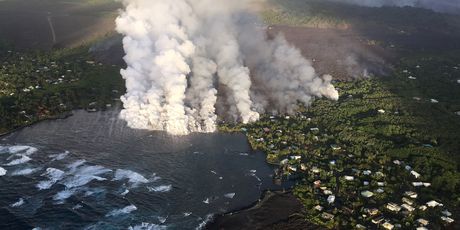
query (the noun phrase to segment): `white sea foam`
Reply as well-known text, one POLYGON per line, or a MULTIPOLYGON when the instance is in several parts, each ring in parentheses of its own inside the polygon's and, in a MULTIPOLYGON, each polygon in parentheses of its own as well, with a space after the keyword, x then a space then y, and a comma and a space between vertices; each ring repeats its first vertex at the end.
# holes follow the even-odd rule
POLYGON ((212 221, 213 217, 213 214, 208 214, 204 219, 196 228, 196 230, 199 230, 204 229, 204 228, 207 224, 208 223, 211 221, 212 221))
POLYGON ((76 171, 76 169, 86 163, 86 160, 78 160, 74 162, 68 165, 67 164, 67 168, 69 168, 69 170, 71 173, 75 171, 76 171))
POLYGON ((130 170, 118 169, 117 169, 113 180, 119 181, 120 180, 128 179, 129 182, 133 184, 146 183, 150 182, 145 177, 138 173, 130 170))
POLYGON ((26 155, 30 155, 38 151, 38 149, 34 147, 23 145, 19 145, 15 146, 12 146, 8 147, 8 152, 12 154, 20 153, 21 152, 25 152, 26 155))
POLYGON ((172 190, 172 185, 161 185, 159 186, 151 187, 147 187, 150 192, 168 192, 172 190))
POLYGON ((163 230, 167 229, 167 226, 154 224, 150 223, 143 223, 139 225, 137 225, 133 227, 132 226, 127 229, 129 230, 163 230))
POLYGON ((123 192, 119 194, 122 196, 128 195, 127 194, 131 191, 127 189, 123 192))
POLYGON ((50 188, 56 183, 63 178, 64 178, 65 172, 61 170, 53 168, 48 168, 44 174, 41 175, 49 178, 50 179, 46 181, 42 181, 37 184, 37 188, 40 190, 48 189, 50 188))
POLYGON ((50 155, 47 157, 52 158, 52 161, 59 161, 64 159, 71 153, 68 151, 66 151, 63 153, 50 155))
POLYGON ((23 164, 28 162, 32 160, 31 158, 25 155, 17 155, 21 157, 20 158, 13 160, 5 165, 9 166, 13 166, 23 164))
POLYGON ((76 193, 77 190, 75 189, 66 190, 68 189, 61 191, 56 194, 53 196, 53 200, 58 201, 58 203, 62 203, 67 199, 76 193))
POLYGON ((27 168, 25 169, 17 170, 11 173, 12 176, 23 176, 32 174, 40 170, 40 168, 27 168))
POLYGON ((7 171, 7 170, 1 167, 0 168, 0 176, 2 176, 6 175, 7 171))
POLYGON ((22 206, 25 202, 23 198, 20 198, 18 201, 10 205, 10 207, 14 207, 12 208, 17 207, 18 207, 22 206))
POLYGON ((99 188, 91 188, 93 189, 89 189, 85 192, 84 196, 86 197, 95 195, 100 194, 105 192, 105 189, 99 188))
POLYGON ((121 209, 116 209, 107 214, 106 217, 116 216, 124 214, 128 214, 138 209, 137 208, 135 205, 130 205, 128 206, 127 206, 121 209))
POLYGON ((183 213, 184 217, 187 217, 191 215, 193 213, 191 212, 185 212, 183 213))
POLYGON ((103 181, 107 179, 100 176, 102 175, 112 171, 111 169, 108 169, 102 166, 96 166, 98 165, 95 166, 81 166, 77 168, 73 169, 71 169, 72 173, 73 174, 64 180, 65 181, 59 182, 61 183, 69 189, 83 186, 89 183, 94 180, 101 181, 103 181))
POLYGON ((151 179, 150 177, 149 182, 155 182, 161 179, 161 177, 156 175, 156 173, 153 173, 151 179))
POLYGON ((5 153, 6 153, 8 148, 4 146, 1 146, 0 144, 0 154, 5 153))
POLYGON ((160 223, 163 224, 167 221, 168 217, 164 217, 158 216, 157 218, 160 223))

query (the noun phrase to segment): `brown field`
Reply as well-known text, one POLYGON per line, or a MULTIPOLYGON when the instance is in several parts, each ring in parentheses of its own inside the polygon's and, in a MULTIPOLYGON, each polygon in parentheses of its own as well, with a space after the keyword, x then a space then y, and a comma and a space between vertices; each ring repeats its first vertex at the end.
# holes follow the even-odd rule
MULTIPOLYGON (((267 11, 284 9, 288 12, 295 12, 293 18, 286 18, 295 22, 300 18, 306 18, 315 22, 314 24, 294 25, 284 25, 285 18, 269 27, 267 33, 272 37, 279 33, 283 33, 289 42, 300 49, 305 57, 312 60, 314 66, 320 74, 330 74, 340 79, 365 75, 365 70, 378 75, 386 73, 400 57, 419 52, 445 52, 451 50, 460 49, 460 17, 442 15, 423 10, 390 8, 386 9, 366 8, 309 1, 307 5, 304 1, 296 0, 291 1, 271 0, 252 0, 249 10, 262 14, 267 11), (332 23, 330 27, 322 27, 314 26, 332 23), (344 28, 333 26, 343 24, 351 25, 344 28)), ((0 0, 0 42, 5 41, 20 49, 44 49, 72 47, 100 40, 105 36, 114 34, 114 20, 121 5, 112 0, 0 0)), ((93 51, 101 61, 112 64, 123 64, 122 58, 123 54, 120 37, 112 36, 93 46, 93 51)))
POLYGON ((114 29, 114 19, 120 6, 119 4, 108 0, 83 0, 79 1, 41 0, 5 0, 0 2, 0 39, 10 44, 19 49, 49 49, 55 47, 71 47, 91 42, 105 35, 112 33, 114 29))

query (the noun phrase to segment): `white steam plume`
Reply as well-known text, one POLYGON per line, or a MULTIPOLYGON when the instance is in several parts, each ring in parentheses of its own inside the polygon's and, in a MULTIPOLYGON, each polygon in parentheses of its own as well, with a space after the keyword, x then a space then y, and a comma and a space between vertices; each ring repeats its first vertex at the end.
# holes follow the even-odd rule
POLYGON ((216 130, 217 115, 246 123, 259 120, 259 113, 265 112, 292 113, 299 102, 309 105, 313 97, 327 97, 331 99, 338 99, 338 93, 332 85, 330 76, 318 77, 309 61, 303 58, 298 50, 290 45, 281 36, 273 40, 268 40, 262 30, 256 27, 258 21, 246 10, 249 2, 244 0, 122 0, 125 7, 116 21, 117 31, 125 36, 123 42, 127 67, 120 72, 126 81, 127 92, 122 98, 124 108, 120 115, 133 128, 159 130, 163 130, 175 135, 183 135, 193 132, 212 132, 216 130))

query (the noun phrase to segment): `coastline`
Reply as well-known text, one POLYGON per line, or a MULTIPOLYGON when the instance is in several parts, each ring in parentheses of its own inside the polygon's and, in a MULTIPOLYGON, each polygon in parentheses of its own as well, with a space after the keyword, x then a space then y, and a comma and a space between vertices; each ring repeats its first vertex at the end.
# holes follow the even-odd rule
POLYGON ((53 116, 46 118, 37 120, 32 122, 28 124, 22 125, 18 127, 8 131, 1 133, 0 134, 0 138, 2 138, 13 133, 25 128, 32 126, 40 122, 46 121, 59 120, 65 119, 69 117, 73 116, 73 110, 68 112, 54 116, 53 116))
POLYGON ((299 200, 294 195, 291 191, 264 191, 261 198, 256 202, 248 206, 235 211, 230 212, 218 215, 204 227, 206 229, 212 230, 217 229, 221 230, 246 229, 321 229, 321 228, 305 220, 302 213, 303 206, 299 200))

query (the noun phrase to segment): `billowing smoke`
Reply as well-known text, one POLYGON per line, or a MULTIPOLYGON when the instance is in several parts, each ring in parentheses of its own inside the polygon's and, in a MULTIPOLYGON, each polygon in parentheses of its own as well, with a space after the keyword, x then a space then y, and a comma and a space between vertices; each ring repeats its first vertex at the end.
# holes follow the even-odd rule
POLYGON ((157 130, 163 130, 175 135, 183 135, 192 132, 215 132, 218 115, 229 120, 247 123, 258 120, 261 113, 267 112, 278 113, 292 113, 299 102, 308 105, 314 97, 325 97, 338 100, 338 93, 331 84, 331 76, 318 76, 308 60, 304 59, 297 49, 288 44, 282 36, 272 40, 268 40, 263 28, 247 9, 247 0, 122 0, 125 7, 116 21, 118 32, 124 35, 123 43, 126 54, 124 59, 128 67, 120 72, 126 81, 127 93, 121 98, 124 106, 120 116, 133 128, 157 130))
POLYGON ((399 7, 403 7, 407 6, 414 7, 429 9, 439 12, 460 13, 460 0, 329 0, 333 1, 358 5, 371 7, 394 6, 399 7))

